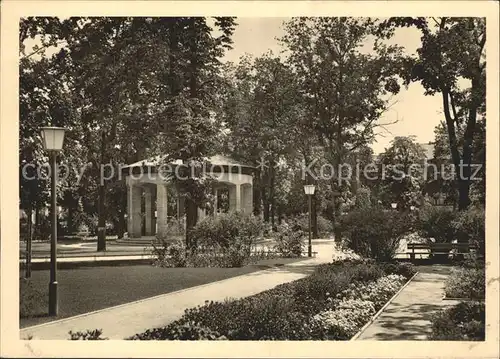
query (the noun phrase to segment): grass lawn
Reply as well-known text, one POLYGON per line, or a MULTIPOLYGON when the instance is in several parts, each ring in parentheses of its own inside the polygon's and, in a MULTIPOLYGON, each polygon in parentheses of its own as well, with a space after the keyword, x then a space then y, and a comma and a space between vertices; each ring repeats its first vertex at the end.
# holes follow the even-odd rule
POLYGON ((251 265, 239 268, 160 268, 149 265, 120 266, 114 267, 88 267, 73 269, 63 269, 58 271, 59 301, 59 314, 57 318, 47 316, 49 272, 48 270, 33 271, 29 285, 21 284, 21 304, 28 315, 20 318, 20 324, 21 328, 122 304, 191 287, 237 276, 264 269, 268 266, 278 263, 282 264, 298 260, 296 259, 264 260, 257 265, 251 265))
POLYGON ((42 295, 34 298, 35 302, 30 311, 31 317, 21 319, 20 324, 22 328, 40 323, 93 311, 191 287, 248 273, 259 270, 257 266, 250 266, 239 268, 159 268, 148 265, 140 265, 136 266, 100 267, 71 269, 58 271, 59 295, 59 316, 55 318, 46 316, 48 301, 49 270, 33 271, 31 281, 31 288, 42 295))

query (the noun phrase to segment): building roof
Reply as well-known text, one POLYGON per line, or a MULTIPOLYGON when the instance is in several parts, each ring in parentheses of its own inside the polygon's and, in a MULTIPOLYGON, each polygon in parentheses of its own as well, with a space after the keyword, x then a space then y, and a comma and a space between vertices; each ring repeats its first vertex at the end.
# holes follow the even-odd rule
MULTIPOLYGON (((213 165, 228 166, 238 166, 252 168, 254 167, 252 166, 240 163, 226 156, 222 155, 217 155, 210 157, 206 157, 205 160, 209 163, 213 165)), ((122 167, 122 168, 145 167, 154 167, 160 165, 165 156, 156 156, 156 157, 139 161, 122 167)), ((176 160, 171 162, 172 165, 181 165, 183 160, 176 160)))
POLYGON ((427 159, 431 159, 434 158, 434 144, 432 143, 423 143, 419 144, 422 148, 427 159))

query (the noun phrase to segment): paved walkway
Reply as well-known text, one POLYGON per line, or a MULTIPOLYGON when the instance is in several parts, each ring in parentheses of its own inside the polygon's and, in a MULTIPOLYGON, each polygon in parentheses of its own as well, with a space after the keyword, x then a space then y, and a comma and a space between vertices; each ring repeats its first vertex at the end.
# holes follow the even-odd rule
POLYGON ((449 273, 451 268, 447 266, 423 266, 419 268, 419 273, 386 308, 374 322, 366 328, 364 332, 356 340, 426 340, 431 331, 431 326, 430 317, 433 312, 443 309, 446 306, 456 304, 458 301, 447 300, 443 300, 444 290, 444 283, 449 273))
POLYGON ((143 300, 82 315, 23 329, 20 333, 23 340, 31 336, 35 339, 69 339, 69 330, 76 331, 84 331, 88 329, 102 329, 104 337, 112 339, 123 339, 151 328, 161 327, 183 315, 185 309, 201 305, 207 300, 221 301, 227 298, 239 298, 249 296, 272 288, 280 284, 290 282, 304 277, 311 273, 318 264, 331 262, 334 249, 332 240, 314 240, 312 249, 318 252, 317 257, 271 269, 252 273, 236 277, 143 300))

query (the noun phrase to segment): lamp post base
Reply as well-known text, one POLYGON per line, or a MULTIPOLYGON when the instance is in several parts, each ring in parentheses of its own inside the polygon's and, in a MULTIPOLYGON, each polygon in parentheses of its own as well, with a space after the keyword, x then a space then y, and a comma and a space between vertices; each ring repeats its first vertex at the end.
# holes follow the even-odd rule
POLYGON ((312 257, 312 247, 310 244, 308 247, 308 257, 312 257))
POLYGON ((57 289, 57 285, 58 285, 57 281, 53 282, 49 282, 49 315, 52 316, 57 316, 58 314, 58 306, 57 289))

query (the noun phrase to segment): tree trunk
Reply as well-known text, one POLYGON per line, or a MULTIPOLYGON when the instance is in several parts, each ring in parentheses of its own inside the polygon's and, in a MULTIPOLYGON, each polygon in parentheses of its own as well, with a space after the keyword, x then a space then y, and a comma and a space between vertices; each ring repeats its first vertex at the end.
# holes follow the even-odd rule
POLYGON ((266 196, 264 191, 263 202, 263 216, 264 222, 269 222, 270 220, 270 204, 266 196))
POLYGON ((274 161, 272 161, 270 165, 270 174, 269 195, 269 201, 271 209, 270 214, 271 224, 274 231, 275 228, 275 219, 276 211, 275 190, 275 184, 274 165, 274 161))
POLYGON ((106 251, 106 223, 105 204, 105 200, 106 188, 103 182, 99 187, 99 197, 98 220, 98 238, 97 251, 106 251))
MULTIPOLYGON (((106 251, 106 224, 105 201, 106 188, 103 178, 99 178, 100 186, 99 184, 98 201, 98 226, 97 251, 106 251)), ((105 157, 106 142, 106 135, 104 131, 102 131, 101 138, 101 145, 100 164, 103 165, 105 157)))
POLYGON ((253 200, 254 198, 253 205, 253 214, 256 216, 260 216, 262 211, 261 204, 262 199, 261 196, 261 191, 260 187, 256 186, 253 186, 253 200))
POLYGON ((198 207, 196 203, 190 198, 186 198, 185 202, 186 224, 186 248, 190 248, 196 244, 192 242, 191 230, 195 227, 198 219, 198 207))

